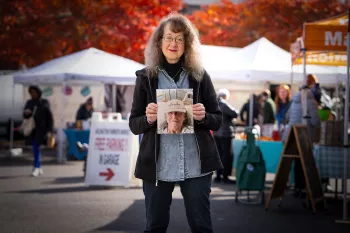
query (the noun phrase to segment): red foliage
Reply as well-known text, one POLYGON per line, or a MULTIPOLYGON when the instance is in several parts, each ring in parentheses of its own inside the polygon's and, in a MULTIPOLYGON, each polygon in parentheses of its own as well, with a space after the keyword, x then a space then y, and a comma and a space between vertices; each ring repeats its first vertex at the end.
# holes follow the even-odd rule
POLYGON ((180 11, 182 4, 180 0, 97 0, 16 0, 14 1, 6 1, 2 3, 3 10, 0 14, 3 19, 0 23, 0 43, 2 48, 0 52, 0 63, 5 63, 12 68, 18 68, 18 64, 25 64, 30 67, 51 59, 90 47, 95 47, 143 63, 143 49, 152 31, 161 18, 173 11, 180 11))
POLYGON ((315 21, 341 14, 347 10, 347 4, 341 2, 337 0, 311 0, 307 1, 301 0, 286 1, 276 0, 247 0, 241 3, 235 4, 228 0, 223 0, 217 4, 213 4, 203 8, 202 11, 196 11, 189 17, 199 30, 202 44, 207 44, 238 47, 243 47, 253 42, 261 37, 265 37, 281 47, 289 51, 290 44, 298 37, 302 35, 303 23, 315 21))

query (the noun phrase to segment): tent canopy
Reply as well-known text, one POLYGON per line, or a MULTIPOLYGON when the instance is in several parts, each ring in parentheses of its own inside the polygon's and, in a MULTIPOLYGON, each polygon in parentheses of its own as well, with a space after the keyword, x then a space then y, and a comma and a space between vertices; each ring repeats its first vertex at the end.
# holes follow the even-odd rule
POLYGON ((348 14, 346 13, 338 16, 323 20, 304 24, 304 34, 303 38, 298 38, 295 42, 291 44, 291 59, 294 65, 292 69, 299 73, 303 68, 302 63, 303 65, 302 41, 304 41, 306 60, 306 69, 307 73, 312 73, 317 75, 320 83, 325 84, 336 84, 346 80, 346 76, 347 72, 346 67, 347 63, 346 42, 345 38, 347 34, 348 14))
MULTIPOLYGON (((231 51, 223 60, 221 56, 213 56, 219 65, 210 67, 213 68, 207 70, 211 77, 216 80, 229 80, 262 82, 285 83, 290 83, 293 74, 293 82, 300 82, 304 80, 303 71, 303 67, 299 65, 293 66, 293 71, 292 68, 291 53, 279 47, 263 37, 239 50, 231 51)), ((346 77, 346 69, 339 67, 308 65, 307 69, 309 73, 316 74, 321 83, 328 85, 335 84, 341 81, 344 81, 346 77)))
POLYGON ((286 82, 286 78, 290 77, 291 65, 290 53, 282 49, 263 37, 251 44, 235 52, 231 59, 220 60, 221 64, 216 70, 207 71, 213 78, 227 80, 252 81, 263 81, 286 82))
MULTIPOLYGON (((347 55, 346 52, 306 52, 306 64, 320 65, 323 66, 346 66, 347 59, 347 55)), ((298 56, 293 62, 293 64, 303 64, 303 60, 302 56, 298 56)))
POLYGON ((236 52, 241 48, 231 47, 220 46, 206 45, 201 45, 200 48, 200 52, 202 60, 203 67, 207 70, 208 73, 211 73, 211 71, 219 70, 224 68, 225 62, 223 61, 231 61, 234 56, 235 52, 236 52))
POLYGON ((62 84, 64 81, 80 83, 86 83, 87 81, 105 83, 123 85, 130 85, 135 83, 136 76, 135 75, 135 71, 143 68, 144 65, 128 59, 93 48, 89 48, 78 52, 57 58, 30 69, 23 72, 14 73, 14 83, 30 84, 31 83, 54 84, 62 84))
POLYGON ((346 36, 347 38, 348 13, 343 14, 332 18, 315 22, 308 23, 304 23, 304 36, 303 34, 304 39, 305 47, 307 51, 334 51, 332 52, 339 51, 346 51, 347 43, 346 36))

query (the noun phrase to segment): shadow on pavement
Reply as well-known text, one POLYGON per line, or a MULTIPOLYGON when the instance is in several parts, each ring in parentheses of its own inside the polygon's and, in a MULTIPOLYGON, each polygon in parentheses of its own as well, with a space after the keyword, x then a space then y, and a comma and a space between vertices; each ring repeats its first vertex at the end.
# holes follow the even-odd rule
MULTIPOLYGON (((7 193, 12 193, 27 194, 31 194, 35 193, 40 194, 51 194, 64 193, 81 192, 110 190, 122 190, 126 188, 122 187, 118 187, 98 186, 85 186, 84 184, 80 184, 82 185, 71 187, 52 188, 44 189, 37 189, 13 191, 4 192, 7 193)), ((127 188, 130 189, 139 189, 139 187, 130 187, 132 188, 127 188)), ((77 179, 81 177, 79 177, 74 177, 70 178, 77 179)), ((66 179, 68 185, 68 180, 70 179, 66 179)), ((65 183, 60 183, 63 184, 65 183)))
MULTIPOLYGON (((240 232, 259 233, 263 232, 276 233, 293 233, 297 232, 302 233, 314 232, 321 233, 327 233, 332 232, 343 233, 350 232, 350 226, 335 224, 335 220, 341 218, 341 203, 333 204, 328 211, 321 211, 313 215, 311 211, 305 208, 300 205, 300 200, 296 200, 290 196, 286 196, 281 209, 271 205, 269 211, 265 211, 264 205, 253 205, 235 204, 234 199, 228 200, 211 200, 212 218, 214 232, 225 233, 240 232)), ((143 232, 145 225, 145 219, 144 200, 136 200, 129 208, 122 212, 117 219, 90 232, 116 231, 128 233, 139 232, 143 232)), ((169 227, 167 233, 190 232, 187 222, 186 215, 182 199, 174 199, 171 206, 170 221, 169 227)))
POLYGON ((5 192, 8 193, 12 193, 27 194, 31 194, 35 193, 40 194, 51 194, 64 193, 79 192, 94 191, 99 190, 103 190, 106 188, 100 188, 102 187, 97 188, 93 188, 85 186, 77 186, 75 187, 67 187, 57 188, 43 189, 25 190, 15 191, 5 192))
MULTIPOLYGON (((31 155, 23 155, 25 156, 11 157, 8 156, 4 157, 0 157, 0 167, 22 166, 32 166, 33 162, 33 156, 31 155)), ((64 166, 75 165, 74 163, 81 163, 83 167, 83 161, 70 161, 70 160, 65 163, 59 163, 57 162, 57 158, 54 156, 47 155, 43 155, 41 158, 41 164, 44 166, 60 165, 64 166)))
POLYGON ((48 183, 53 184, 69 184, 80 183, 84 183, 84 177, 82 176, 78 176, 74 177, 63 177, 57 178, 54 180, 48 183))

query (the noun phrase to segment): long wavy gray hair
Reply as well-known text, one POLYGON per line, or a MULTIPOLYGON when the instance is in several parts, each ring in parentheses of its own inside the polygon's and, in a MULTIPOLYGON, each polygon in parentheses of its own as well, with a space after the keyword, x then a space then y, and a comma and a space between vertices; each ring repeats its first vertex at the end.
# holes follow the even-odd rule
POLYGON ((157 73, 158 66, 162 64, 164 60, 164 57, 161 49, 161 45, 164 32, 164 29, 167 24, 170 24, 170 28, 174 33, 182 32, 184 33, 185 41, 185 50, 182 56, 184 61, 183 65, 187 72, 195 78, 195 79, 200 80, 204 72, 200 59, 199 51, 200 43, 196 30, 192 23, 184 16, 180 14, 176 13, 170 13, 166 18, 162 19, 160 23, 151 36, 147 44, 145 51, 145 61, 147 68, 150 77, 154 77, 157 73))

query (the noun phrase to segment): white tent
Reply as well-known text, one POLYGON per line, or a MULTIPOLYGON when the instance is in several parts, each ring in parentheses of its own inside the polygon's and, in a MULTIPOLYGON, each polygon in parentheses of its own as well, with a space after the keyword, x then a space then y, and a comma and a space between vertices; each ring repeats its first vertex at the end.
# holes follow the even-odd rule
POLYGON ((200 48, 200 53, 202 61, 203 66, 210 75, 213 73, 214 75, 216 71, 223 69, 225 69, 224 64, 225 66, 225 61, 231 61, 234 56, 235 52, 236 52, 241 48, 231 47, 220 46, 206 45, 201 45, 200 48))
MULTIPOLYGON (((89 48, 72 54, 60 57, 44 63, 38 66, 22 72, 18 72, 13 75, 14 79, 14 84, 42 84, 61 85, 65 87, 65 85, 70 84, 104 83, 122 85, 134 85, 136 77, 135 71, 143 68, 144 65, 128 59, 93 48, 89 48)), ((64 137, 63 128, 57 129, 58 135, 58 161, 61 162, 65 160, 63 153, 63 146, 64 137)), ((64 124, 64 118, 63 114, 65 106, 65 96, 62 92, 61 109, 61 128, 64 124)), ((113 101, 116 100, 115 88, 113 88, 113 101)), ((13 145, 13 135, 11 135, 11 150, 13 145)), ((11 127, 13 127, 13 123, 12 121, 11 127)))
POLYGON ((86 84, 86 81, 96 81, 102 83, 106 83, 122 85, 130 85, 135 83, 136 76, 135 75, 135 71, 144 67, 144 65, 128 59, 93 48, 89 48, 78 52, 57 58, 25 71, 14 74, 14 83, 24 83, 22 84, 31 83, 56 84, 61 84, 66 81, 73 82, 77 82, 82 81, 86 84))
POLYGON ((290 75, 291 68, 290 53, 280 48, 265 38, 263 37, 249 45, 235 52, 231 58, 221 60, 221 66, 217 69, 212 71, 212 76, 217 79, 247 81, 279 81, 281 75, 285 76, 289 74, 290 75))
MULTIPOLYGON (((304 79, 302 66, 292 66, 290 53, 274 44, 267 39, 263 37, 241 49, 228 52, 226 52, 227 56, 218 56, 210 58, 217 64, 208 71, 213 79, 232 80, 252 82, 266 82, 268 81, 274 83, 290 83, 293 74, 293 82, 300 82, 304 79)), ((346 79, 346 69, 331 67, 324 67, 309 65, 306 67, 308 73, 316 74, 320 78, 320 83, 327 84, 335 84, 346 79)))

